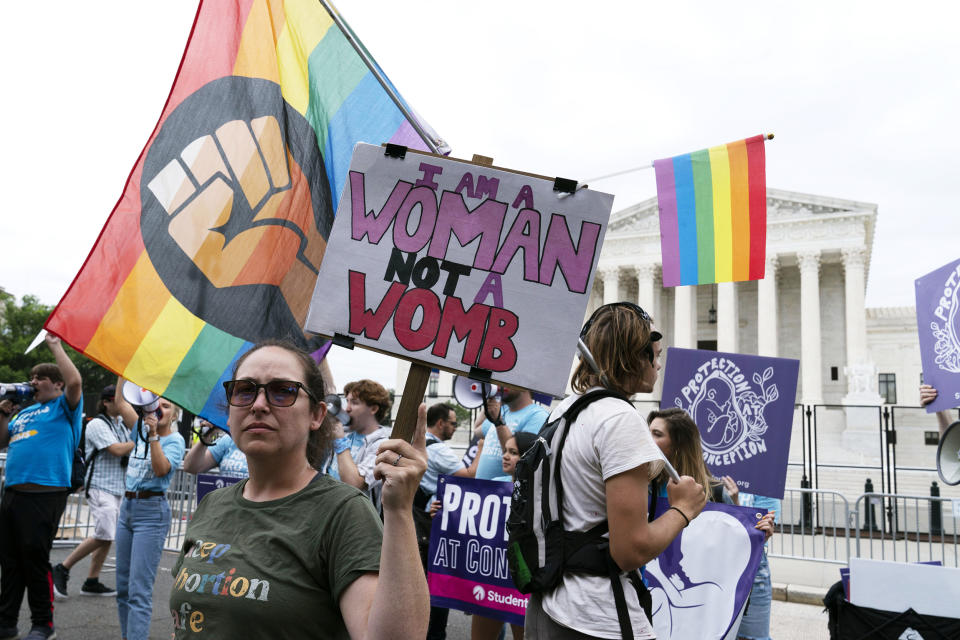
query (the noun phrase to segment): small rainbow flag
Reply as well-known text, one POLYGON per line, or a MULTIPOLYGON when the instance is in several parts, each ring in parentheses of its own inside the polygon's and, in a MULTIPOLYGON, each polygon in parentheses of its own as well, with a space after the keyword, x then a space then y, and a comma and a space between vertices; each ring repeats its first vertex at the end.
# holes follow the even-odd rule
POLYGON ((221 382, 229 378, 234 361, 255 342, 270 337, 288 338, 313 351, 320 345, 308 342, 301 331, 355 143, 391 142, 425 150, 423 142, 318 0, 205 0, 200 4, 181 64, 161 117, 129 175, 122 194, 84 264, 45 326, 85 355, 138 384, 164 396, 220 426, 226 425, 221 382))
POLYGON ((654 162, 656 177, 661 237, 663 286, 671 286, 763 279, 765 270, 766 228, 766 191, 764 135, 758 136, 654 162))

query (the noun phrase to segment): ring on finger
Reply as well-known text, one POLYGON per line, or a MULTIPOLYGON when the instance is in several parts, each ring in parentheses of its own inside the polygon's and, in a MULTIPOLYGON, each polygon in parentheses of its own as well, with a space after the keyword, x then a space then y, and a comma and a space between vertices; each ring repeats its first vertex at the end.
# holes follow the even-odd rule
POLYGON ((398 466, 399 463, 403 456, 401 456, 403 455, 399 453, 398 452, 397 457, 393 463, 391 464, 394 466, 398 466))

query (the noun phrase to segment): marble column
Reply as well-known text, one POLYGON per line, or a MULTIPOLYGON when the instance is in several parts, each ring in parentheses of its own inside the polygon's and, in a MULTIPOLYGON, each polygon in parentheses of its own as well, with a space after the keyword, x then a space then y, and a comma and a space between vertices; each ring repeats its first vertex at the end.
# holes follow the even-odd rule
POLYGON ((634 269, 634 273, 637 280, 638 289, 637 304, 642 308, 656 320, 659 320, 658 313, 656 279, 657 265, 652 263, 647 263, 638 265, 634 269))
POLYGON ((739 317, 736 282, 730 282, 717 283, 717 351, 736 353, 739 352, 739 317))
POLYGON ((674 346, 684 348, 696 348, 696 331, 697 327, 696 318, 696 285, 674 287, 675 301, 674 313, 675 321, 673 338, 667 342, 674 346))
POLYGON ((861 247, 842 249, 842 254, 845 279, 846 365, 843 370, 847 383, 847 393, 843 400, 844 404, 881 404, 882 400, 876 389, 876 370, 868 355, 865 310, 865 281, 866 247, 861 247))
POLYGON ((779 261, 776 255, 768 255, 766 260, 765 277, 757 282, 758 290, 757 316, 758 348, 758 355, 774 357, 778 357, 778 307, 777 284, 777 270, 779 266, 779 261))
POLYGON ((802 399, 805 404, 822 404, 822 374, 821 327, 819 278, 820 256, 819 250, 810 250, 797 253, 800 272, 801 288, 801 363, 802 399))
POLYGON ((607 304, 620 301, 619 281, 620 275, 619 267, 607 267, 600 270, 604 285, 603 294, 603 304, 607 304))

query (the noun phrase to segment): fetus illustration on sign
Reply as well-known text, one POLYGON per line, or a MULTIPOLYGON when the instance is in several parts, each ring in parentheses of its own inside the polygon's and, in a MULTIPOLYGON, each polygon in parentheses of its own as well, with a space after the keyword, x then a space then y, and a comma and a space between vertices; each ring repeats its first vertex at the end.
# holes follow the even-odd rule
POLYGON ((960 373, 960 312, 960 285, 957 277, 960 266, 950 274, 950 276, 944 286, 943 293, 934 311, 934 315, 942 321, 942 325, 935 321, 931 321, 930 326, 934 339, 935 363, 940 369, 953 373, 960 373))
POLYGON ((682 533, 678 544, 674 544, 663 554, 646 565, 646 575, 651 596, 653 623, 658 638, 668 639, 707 638, 722 638, 740 612, 735 609, 735 595, 740 579, 751 560, 751 543, 749 535, 738 519, 724 512, 707 510, 701 513, 682 533))
POLYGON ((734 375, 720 367, 704 374, 697 384, 697 393, 688 405, 679 398, 675 398, 675 404, 688 412, 701 427, 702 444, 706 454, 722 455, 734 450, 747 441, 760 442, 768 427, 764 413, 765 407, 779 398, 778 386, 774 383, 768 383, 774 375, 773 367, 768 367, 761 373, 753 373, 752 380, 756 387, 750 384, 739 371, 734 375))

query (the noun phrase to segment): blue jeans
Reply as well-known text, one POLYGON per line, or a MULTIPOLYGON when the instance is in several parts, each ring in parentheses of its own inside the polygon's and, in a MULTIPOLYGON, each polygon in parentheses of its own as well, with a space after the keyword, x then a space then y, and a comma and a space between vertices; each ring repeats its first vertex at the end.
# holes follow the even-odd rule
POLYGON ((128 640, 148 640, 152 612, 152 592, 164 542, 170 527, 170 507, 164 495, 142 499, 124 499, 121 506, 115 541, 117 581, 117 604, 122 637, 128 640))
POLYGON ((751 590, 748 609, 741 621, 737 637, 753 640, 769 640, 772 593, 770 571, 766 551, 764 548, 759 567, 751 590))

